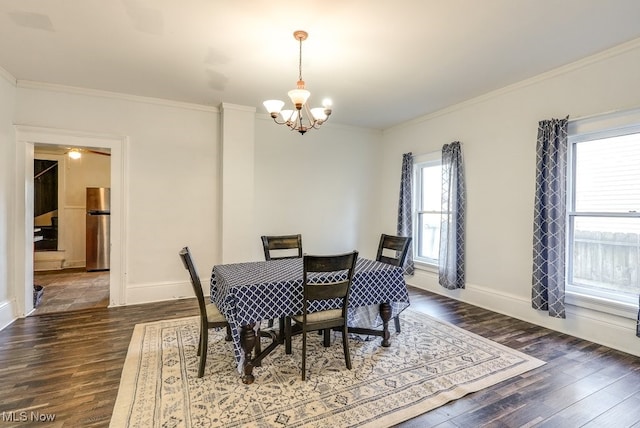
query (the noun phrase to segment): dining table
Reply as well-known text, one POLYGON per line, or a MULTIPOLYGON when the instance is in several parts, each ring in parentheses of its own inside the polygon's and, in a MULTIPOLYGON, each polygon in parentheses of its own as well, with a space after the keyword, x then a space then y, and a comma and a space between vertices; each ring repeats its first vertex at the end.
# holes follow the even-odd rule
MULTIPOLYGON (((303 307, 303 258, 290 258, 266 261, 236 263, 215 265, 212 270, 210 284, 210 297, 228 321, 231 331, 235 359, 243 383, 250 384, 254 382, 253 368, 261 365, 263 359, 278 346, 285 343, 283 325, 276 329, 261 329, 262 320, 278 319, 299 314, 303 307), (272 341, 264 350, 256 344, 263 337, 269 337, 272 341)), ((370 259, 358 257, 350 291, 347 319, 348 328, 351 333, 379 336, 383 347, 390 347, 389 321, 409 306, 409 296, 402 268, 370 259)), ((338 308, 339 301, 323 301, 314 303, 310 311, 338 308)), ((341 278, 333 277, 324 280, 335 280, 341 278)))

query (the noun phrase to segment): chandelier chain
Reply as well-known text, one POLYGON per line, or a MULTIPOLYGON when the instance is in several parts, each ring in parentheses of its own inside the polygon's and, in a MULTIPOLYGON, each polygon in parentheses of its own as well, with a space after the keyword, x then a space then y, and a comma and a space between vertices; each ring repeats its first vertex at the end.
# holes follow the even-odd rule
POLYGON ((302 80, 302 38, 299 38, 299 79, 297 80, 302 80))

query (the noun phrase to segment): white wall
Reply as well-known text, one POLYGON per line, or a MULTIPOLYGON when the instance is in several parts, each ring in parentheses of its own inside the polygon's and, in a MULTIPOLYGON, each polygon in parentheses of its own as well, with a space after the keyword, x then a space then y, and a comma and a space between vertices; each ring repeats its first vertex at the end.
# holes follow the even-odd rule
POLYGON ((19 85, 17 94, 16 123, 23 125, 107 134, 128 137, 125 166, 127 178, 123 192, 126 196, 126 232, 124 272, 125 304, 193 295, 177 253, 182 246, 189 245, 193 251, 195 260, 203 274, 210 269, 219 257, 216 240, 219 208, 217 191, 218 169, 218 109, 98 93, 64 92, 46 86, 38 87, 30 84, 27 88, 19 85))
POLYGON ((221 107, 222 113, 221 119, 222 135, 220 159, 220 180, 221 210, 220 214, 221 222, 220 231, 222 263, 238 263, 248 260, 251 244, 255 239, 253 233, 255 220, 254 211, 254 174, 255 164, 254 160, 255 132, 255 108, 224 103, 221 107))
POLYGON ((15 80, 2 69, 0 69, 0 330, 13 320, 15 300, 10 285, 14 282, 13 267, 14 262, 12 245, 14 237, 12 233, 13 229, 14 214, 12 209, 15 191, 14 171, 15 165, 15 137, 13 123, 16 90, 15 85, 15 80))
MULTIPOLYGON (((572 306, 568 308, 567 320, 555 320, 531 309, 532 232, 535 170, 535 147, 538 121, 551 118, 577 118, 640 105, 640 41, 635 41, 602 54, 496 92, 388 130, 384 134, 384 158, 396 158, 406 151, 420 154, 440 150, 443 144, 458 140, 462 142, 467 187, 466 236, 466 290, 449 292, 438 285, 436 276, 427 272, 419 272, 407 282, 518 318, 640 355, 640 339, 635 337, 635 322, 629 319, 614 317, 572 306)), ((388 184, 381 195, 386 210, 384 224, 390 225, 395 222, 395 211, 390 209, 391 203, 397 196, 397 189, 388 184)), ((393 183, 400 170, 399 165, 392 164, 382 172, 383 183, 393 183)))
MULTIPOLYGON (((213 264, 221 262, 221 228, 239 226, 221 221, 221 123, 217 109, 58 87, 30 83, 18 85, 16 123, 23 127, 40 127, 127 137, 126 162, 126 225, 124 273, 124 303, 129 304, 181 297, 191 295, 188 278, 177 256, 178 250, 185 245, 191 246, 202 279, 206 284, 213 264)), ((255 153, 247 153, 247 159, 254 157, 255 167, 252 192, 236 189, 238 194, 254 194, 254 224, 247 224, 255 238, 251 247, 237 257, 247 260, 262 260, 259 236, 263 234, 299 232, 304 236, 305 252, 326 253, 359 249, 364 255, 374 256, 380 231, 375 181, 380 162, 381 132, 327 124, 323 129, 301 136, 260 117, 256 120, 255 143, 247 145, 255 153)), ((226 183, 225 191, 234 192, 233 184, 226 183)), ((234 158, 243 159, 241 153, 234 158)))
MULTIPOLYGON (((259 235, 303 234, 303 252, 311 254, 325 254, 350 251, 356 249, 364 256, 375 257, 381 231, 379 226, 377 176, 381 161, 381 132, 341 126, 328 122, 320 130, 312 130, 303 135, 276 124, 265 114, 256 121, 255 168, 255 194, 256 226, 253 253, 256 260, 264 259, 259 235)), ((397 200, 391 203, 397 207, 397 200)))

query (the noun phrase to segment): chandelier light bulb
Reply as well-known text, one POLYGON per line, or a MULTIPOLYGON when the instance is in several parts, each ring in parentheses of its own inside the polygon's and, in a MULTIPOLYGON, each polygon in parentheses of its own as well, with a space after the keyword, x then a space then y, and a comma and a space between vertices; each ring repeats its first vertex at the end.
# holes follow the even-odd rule
POLYGON ((310 95, 310 92, 304 89, 295 89, 288 92, 290 98, 297 110, 301 110, 302 106, 306 104, 306 102, 310 95))
POLYGON ((281 110, 283 107, 285 103, 283 101, 277 100, 268 100, 263 102, 263 104, 268 112, 273 116, 274 112, 277 115, 281 110))
POLYGON ((323 108, 317 107, 319 108, 313 108, 311 109, 311 113, 314 119, 318 121, 324 121, 329 117, 325 113, 325 109, 323 108))

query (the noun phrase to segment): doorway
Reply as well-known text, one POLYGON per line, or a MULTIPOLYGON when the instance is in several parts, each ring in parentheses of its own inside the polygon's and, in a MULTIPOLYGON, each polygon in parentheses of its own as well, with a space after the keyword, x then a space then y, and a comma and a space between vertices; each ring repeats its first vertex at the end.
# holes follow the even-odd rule
MULTIPOLYGON (((125 225, 126 202, 125 194, 127 177, 125 169, 127 137, 97 134, 78 131, 16 125, 17 178, 16 199, 17 217, 25 220, 16 224, 16 236, 23 236, 24 240, 18 239, 15 263, 17 267, 15 282, 16 309, 19 316, 25 316, 33 312, 34 284, 34 214, 33 199, 34 155, 36 146, 59 147, 79 147, 94 150, 110 150, 111 202, 111 266, 108 272, 109 306, 117 306, 125 304, 124 282, 124 261, 126 256, 125 239, 125 225)), ((58 242, 64 239, 64 231, 59 228, 58 242)), ((62 221, 62 213, 59 213, 58 226, 62 221)), ((81 210, 84 216, 84 206, 80 206, 81 210)))
POLYGON ((84 224, 87 217, 85 207, 85 189, 93 186, 110 187, 110 150, 84 147, 62 147, 51 145, 34 144, 34 235, 38 238, 34 245, 34 311, 32 315, 48 314, 93 308, 105 307, 109 306, 109 275, 108 268, 98 272, 87 272, 85 228, 84 224))

